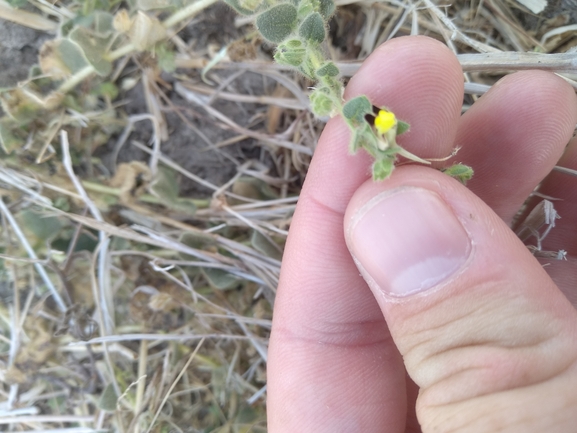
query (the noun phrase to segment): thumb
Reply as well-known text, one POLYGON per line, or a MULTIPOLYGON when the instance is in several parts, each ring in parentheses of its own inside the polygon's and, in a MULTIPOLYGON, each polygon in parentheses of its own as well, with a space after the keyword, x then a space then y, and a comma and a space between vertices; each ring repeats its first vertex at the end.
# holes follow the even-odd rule
POLYGON ((500 218, 485 204, 462 185, 437 171, 422 167, 409 166, 397 169, 390 179, 382 183, 367 182, 356 192, 347 209, 345 217, 345 235, 348 247, 358 267, 377 299, 409 374, 420 389, 417 401, 417 416, 423 432, 574 432, 577 424, 577 313, 537 261, 500 218))

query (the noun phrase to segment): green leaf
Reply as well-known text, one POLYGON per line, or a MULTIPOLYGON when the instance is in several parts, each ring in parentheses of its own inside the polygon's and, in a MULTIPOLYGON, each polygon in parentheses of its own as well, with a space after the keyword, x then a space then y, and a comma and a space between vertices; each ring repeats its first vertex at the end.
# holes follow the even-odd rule
POLYGON ((165 9, 170 8, 175 6, 175 2, 171 0, 136 0, 136 9, 146 11, 157 9, 165 9))
POLYGON ((109 81, 107 81, 98 85, 96 89, 95 88, 95 93, 100 96, 107 97, 113 100, 118 96, 119 90, 117 86, 113 83, 109 81))
POLYGON ((25 0, 7 0, 7 3, 14 8, 21 8, 27 5, 29 1, 25 0))
POLYGON ((40 241, 46 241, 56 236, 62 228, 62 225, 58 218, 44 215, 31 209, 28 209, 23 211, 20 215, 22 226, 36 237, 40 241))
POLYGON ((106 385, 106 387, 100 397, 98 403, 98 407, 102 410, 108 412, 112 412, 116 411, 117 403, 118 398, 112 384, 106 385))
POLYGON ((114 32, 113 21, 114 18, 112 14, 102 11, 98 11, 94 13, 94 29, 98 37, 102 38, 106 38, 114 32))
POLYGON ((175 171, 170 169, 166 167, 159 167, 158 172, 156 178, 152 184, 151 189, 154 194, 155 195, 162 200, 173 201, 178 197, 179 190, 179 186, 177 180, 175 171))
POLYGON ((251 238, 251 244, 253 248, 267 257, 271 257, 280 261, 282 257, 282 253, 278 245, 273 243, 266 237, 259 232, 255 230, 253 230, 251 238))
POLYGON ((216 289, 221 290, 228 290, 236 288, 242 281, 241 279, 223 270, 214 268, 203 268, 202 271, 211 286, 216 289))
POLYGON ((297 39, 293 39, 286 42, 280 44, 277 49, 274 56, 275 60, 280 64, 284 64, 295 67, 299 67, 303 63, 305 59, 307 54, 306 49, 301 41, 297 39))
POLYGON ((332 62, 327 62, 316 71, 318 76, 323 77, 327 76, 330 77, 334 77, 338 76, 340 71, 339 70, 337 66, 332 62))
POLYGON ((254 14, 262 3, 262 1, 258 0, 224 0, 226 4, 227 4, 240 14, 243 15, 249 16, 254 14))
POLYGON ((259 15, 256 21, 256 26, 265 39, 275 43, 279 43, 286 39, 291 34, 295 27, 297 16, 297 10, 292 4, 281 4, 271 8, 259 15))
POLYGON ((0 121, 0 142, 1 146, 5 153, 9 154, 13 151, 22 147, 25 145, 27 139, 26 134, 18 125, 15 121, 7 117, 3 117, 0 121))
POLYGON ((325 35, 325 26, 324 21, 322 17, 319 13, 315 12, 307 17, 299 27, 299 35, 304 39, 312 43, 320 43, 324 41, 325 35))
POLYGON ((62 195, 59 195, 54 199, 53 204, 54 207, 61 210, 65 212, 69 212, 71 208, 70 203, 67 197, 62 195))
POLYGON ((454 178, 460 182, 465 185, 474 175, 474 170, 469 166, 459 163, 457 163, 447 168, 442 169, 441 171, 450 176, 454 178))
POLYGON ((397 129, 396 134, 397 136, 402 134, 406 132, 410 129, 410 124, 400 120, 397 120, 397 129))
POLYGON ((17 122, 21 124, 28 122, 36 117, 39 112, 42 108, 42 97, 33 91, 24 87, 17 87, 4 91, 0 96, 0 100, 3 111, 17 122))
POLYGON ((365 118, 366 114, 372 114, 372 105, 366 96, 362 95, 349 100, 344 106, 343 109, 343 116, 354 126, 358 126, 362 124, 362 123, 366 123, 365 118))
MULTIPOLYGON (((83 251, 94 252, 98 246, 98 236, 91 233, 81 233, 75 241, 73 253, 83 251)), ((64 230, 60 236, 52 241, 50 245, 52 249, 65 252, 69 250, 73 241, 73 231, 67 232, 64 230)))
POLYGON ((165 43, 160 43, 162 44, 157 45, 155 52, 158 59, 158 64, 162 69, 163 71, 168 72, 173 72, 176 68, 176 61, 175 63, 176 56, 175 52, 170 49, 165 43))
POLYGON ((335 10, 335 5, 333 0, 320 0, 320 3, 319 12, 322 15, 326 22, 334 12, 335 10))
POLYGON ((355 153, 361 148, 363 148, 370 154, 374 157, 378 156, 377 155, 376 151, 378 147, 377 138, 374 133, 374 132, 367 122, 359 127, 354 127, 353 133, 351 137, 350 148, 351 153, 355 153))
POLYGON ((151 186, 151 191, 161 202, 165 206, 170 209, 192 215, 196 210, 194 203, 187 199, 179 197, 179 186, 175 170, 165 167, 159 167, 156 179, 154 181, 151 186))
POLYGON ((313 3, 309 0, 303 0, 298 6, 298 17, 299 21, 303 20, 312 13, 314 12, 314 7, 313 3))
MULTIPOLYGON (((190 232, 186 232, 180 237, 179 241, 185 245, 191 247, 195 249, 212 249, 217 248, 216 241, 207 234, 201 233, 190 232)), ((182 254, 182 258, 183 257, 189 258, 192 257, 185 254, 182 254)))
POLYGON ((86 59, 94 68, 99 75, 104 76, 108 75, 112 70, 112 64, 104 58, 110 39, 97 37, 88 29, 82 27, 78 27, 69 32, 69 39, 80 47, 86 59))
POLYGON ((322 117, 327 116, 331 114, 335 106, 334 102, 330 96, 328 88, 324 87, 313 90, 310 96, 311 108, 314 114, 318 117, 322 117))
MULTIPOLYGON (((232 190, 234 194, 255 200, 271 200, 278 199, 278 195, 273 191, 268 183, 258 178, 242 176, 233 183, 232 190)), ((231 203, 235 202, 233 198, 231 203)))
MULTIPOLYGON (((55 55, 65 66, 69 72, 73 74, 85 68, 89 63, 85 57, 81 48, 79 45, 67 39, 59 40, 55 48, 55 55)), ((43 71, 44 67, 42 67, 43 71)))
POLYGON ((389 177, 392 172, 394 168, 394 158, 386 158, 375 161, 372 167, 373 181, 379 181, 384 180, 389 177))

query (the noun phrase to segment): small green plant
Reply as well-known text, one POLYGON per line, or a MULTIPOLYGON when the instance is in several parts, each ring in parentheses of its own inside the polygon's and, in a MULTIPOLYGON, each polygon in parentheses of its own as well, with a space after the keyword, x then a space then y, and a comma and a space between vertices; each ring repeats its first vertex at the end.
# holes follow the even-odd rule
MULTIPOLYGON (((398 119, 393 112, 382 106, 375 115, 371 101, 364 95, 358 96, 346 102, 343 101, 343 86, 340 76, 340 72, 336 64, 328 59, 323 48, 327 35, 328 22, 335 10, 334 0, 291 0, 287 1, 263 0, 224 0, 240 14, 254 17, 256 26, 263 38, 278 45, 274 57, 278 63, 292 66, 316 84, 310 96, 312 112, 319 117, 341 115, 350 127, 351 132, 350 151, 356 153, 361 147, 374 158, 372 173, 374 180, 384 180, 392 173, 397 156, 402 156, 410 160, 426 164, 431 163, 410 153, 397 144, 396 137, 409 130, 409 124, 398 119)), ((459 164, 460 169, 447 169, 447 174, 457 173, 457 178, 463 182, 472 176, 472 168, 459 164)))
MULTIPOLYGON (((60 129, 82 127, 83 138, 89 136, 92 149, 106 141, 108 136, 122 126, 122 120, 118 119, 111 101, 118 95, 119 91, 114 81, 114 62, 128 55, 136 53, 148 53, 164 71, 174 69, 174 52, 169 40, 174 27, 194 16, 219 0, 201 0, 184 3, 180 0, 154 1, 141 0, 122 4, 130 9, 119 8, 118 1, 108 2, 71 0, 63 7, 67 12, 59 24, 32 13, 22 12, 38 28, 52 26, 57 32, 57 37, 44 43, 39 54, 38 64, 30 70, 29 79, 12 88, 0 89, 0 103, 5 114, 0 121, 0 158, 24 150, 35 157, 38 164, 55 154, 54 142, 60 129), (167 17, 161 21, 158 17, 161 13, 167 17), (101 136, 95 140, 98 131, 101 136)), ((16 0, 11 3, 17 6, 23 2, 16 0)))

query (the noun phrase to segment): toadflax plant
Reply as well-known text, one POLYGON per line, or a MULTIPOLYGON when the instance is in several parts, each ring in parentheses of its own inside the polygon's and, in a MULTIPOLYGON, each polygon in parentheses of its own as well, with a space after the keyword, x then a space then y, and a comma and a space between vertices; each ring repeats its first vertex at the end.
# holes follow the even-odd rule
MULTIPOLYGON (((327 32, 327 24, 335 9, 334 0, 290 0, 286 1, 268 0, 224 0, 240 14, 254 17, 257 29, 265 39, 278 45, 274 57, 278 63, 294 67, 309 79, 316 83, 310 97, 312 111, 318 117, 340 115, 344 118, 351 130, 350 150, 355 153, 361 148, 365 149, 374 159, 372 174, 374 180, 385 180, 392 172, 398 155, 420 163, 430 164, 430 161, 422 159, 400 147, 395 138, 409 129, 409 124, 398 119, 393 112, 382 106, 374 115, 373 105, 366 96, 360 95, 344 103, 343 98, 343 86, 338 68, 335 63, 327 59, 323 47, 327 32)), ((455 177, 464 183, 472 177, 472 170, 466 166, 458 164, 446 169, 446 173, 455 177)))

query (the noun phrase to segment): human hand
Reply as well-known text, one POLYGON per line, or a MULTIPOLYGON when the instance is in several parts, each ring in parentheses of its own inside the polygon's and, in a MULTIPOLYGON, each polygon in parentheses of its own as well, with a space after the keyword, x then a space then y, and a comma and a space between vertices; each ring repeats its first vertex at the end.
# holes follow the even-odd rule
POLYGON ((287 243, 275 306, 268 364, 268 421, 270 433, 343 432, 577 432, 577 204, 577 178, 550 171, 556 163, 577 170, 577 138, 563 154, 577 121, 577 99, 572 88, 557 76, 535 70, 506 76, 461 117, 463 74, 455 57, 444 45, 424 37, 392 39, 372 54, 347 87, 346 98, 365 93, 375 105, 386 105, 413 128, 398 141, 409 151, 422 157, 437 158, 450 154, 454 146, 463 146, 455 159, 473 167, 476 173, 467 188, 440 172, 424 166, 410 165, 397 168, 390 179, 379 183, 370 181, 370 158, 363 153, 351 157, 347 148, 349 130, 340 118, 330 120, 321 137, 302 192, 287 243), (536 185, 545 178, 541 193, 561 199, 554 206, 562 217, 544 242, 544 250, 568 250, 568 260, 542 265, 508 227, 513 217, 536 185))

